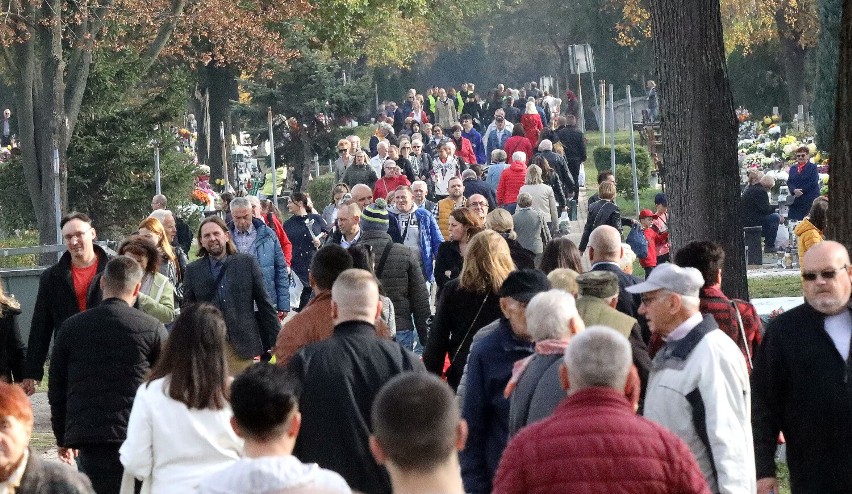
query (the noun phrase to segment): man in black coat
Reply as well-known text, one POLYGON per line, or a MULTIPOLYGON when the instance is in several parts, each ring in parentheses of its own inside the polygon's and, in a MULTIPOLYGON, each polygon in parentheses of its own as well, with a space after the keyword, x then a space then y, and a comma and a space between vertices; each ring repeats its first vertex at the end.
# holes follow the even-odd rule
POLYGON ((783 432, 787 445, 787 463, 789 467, 792 492, 837 494, 852 492, 852 365, 849 346, 852 335, 852 310, 849 305, 852 288, 852 269, 848 252, 840 243, 825 241, 809 249, 803 259, 802 274, 805 303, 776 317, 768 324, 764 338, 757 351, 752 376, 752 417, 758 493, 779 492, 776 476, 775 454, 779 432, 783 432))
POLYGON ((489 184, 479 178, 477 165, 477 169, 469 169, 464 171, 462 175, 463 183, 463 196, 468 199, 473 195, 477 194, 486 198, 489 210, 493 210, 497 207, 496 200, 496 190, 489 184))
POLYGON ((369 446, 371 406, 381 387, 393 377, 407 371, 426 372, 419 358, 395 342, 378 338, 374 324, 380 315, 382 309, 375 277, 367 271, 349 268, 339 276, 332 287, 332 316, 335 326, 333 335, 330 339, 309 345, 298 352, 288 366, 295 377, 301 381, 302 391, 299 404, 303 419, 294 454, 304 463, 314 462, 343 476, 353 490, 377 494, 390 494, 392 490, 387 473, 370 454, 369 446))
POLYGON ((77 212, 73 212, 63 217, 60 223, 64 242, 67 248, 58 263, 46 269, 40 277, 38 292, 33 312, 27 350, 27 360, 23 384, 24 390, 30 395, 34 394, 36 383, 42 380, 50 342, 64 321, 71 316, 87 309, 87 295, 98 288, 91 283, 104 269, 108 260, 106 252, 93 243, 97 235, 87 215, 77 212))
POLYGON ((88 475, 97 494, 119 493, 123 471, 118 451, 126 437, 128 421, 136 391, 160 355, 162 344, 167 337, 164 326, 155 318, 133 308, 140 290, 143 273, 141 268, 131 257, 119 256, 108 262, 100 282, 104 299, 98 306, 68 318, 57 334, 51 360, 48 393, 51 410, 51 420, 59 451, 60 459, 70 464, 77 449, 79 469, 88 475))
POLYGON ((587 157, 586 144, 584 135, 577 127, 577 120, 575 116, 570 115, 566 117, 560 117, 560 124, 565 118, 565 126, 556 132, 556 139, 562 144, 565 158, 576 188, 579 183, 579 172, 581 164, 586 161, 587 157))
POLYGON ((568 200, 577 198, 579 188, 577 184, 578 183, 573 174, 569 169, 565 158, 553 151, 553 143, 548 139, 543 139, 539 144, 538 150, 540 155, 545 158, 550 166, 558 175, 562 185, 564 197, 568 200))
POLYGON ((91 484, 84 475, 66 465, 55 462, 43 462, 39 456, 28 449, 34 421, 31 404, 23 390, 17 386, 0 382, 0 423, 5 424, 0 430, 0 438, 3 446, 0 450, 0 488, 4 492, 14 492, 20 494, 94 494, 91 484))
POLYGON ((266 289, 262 273, 253 255, 238 253, 223 220, 216 216, 210 216, 201 223, 199 230, 199 259, 187 265, 184 283, 184 306, 199 302, 211 303, 222 310, 227 328, 228 341, 226 352, 230 374, 236 375, 253 363, 254 356, 266 357, 274 345, 280 328, 277 312, 266 289))
POLYGON ((781 218, 779 214, 775 212, 775 207, 770 204, 768 191, 774 186, 774 179, 769 176, 763 176, 758 183, 747 186, 742 195, 740 211, 744 226, 761 226, 764 238, 766 251, 775 252, 774 247, 781 218))

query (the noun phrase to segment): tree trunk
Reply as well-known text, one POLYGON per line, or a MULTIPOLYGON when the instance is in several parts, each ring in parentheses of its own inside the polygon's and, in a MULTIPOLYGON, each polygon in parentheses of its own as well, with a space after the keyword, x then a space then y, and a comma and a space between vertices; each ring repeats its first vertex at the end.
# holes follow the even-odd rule
POLYGON ((789 114, 784 116, 784 121, 792 121, 793 117, 798 111, 798 105, 804 105, 805 113, 809 111, 809 103, 806 99, 805 82, 806 73, 804 69, 806 62, 807 50, 800 45, 796 39, 791 38, 783 33, 790 31, 783 19, 784 15, 783 9, 779 9, 776 18, 781 46, 781 60, 787 85, 788 107, 789 114))
POLYGON ((719 2, 715 0, 650 0, 654 38, 654 52, 658 76, 662 131, 665 141, 663 160, 667 168, 668 202, 671 213, 670 228, 673 251, 693 240, 712 240, 722 245, 727 253, 722 287, 730 297, 748 298, 743 232, 739 211, 740 194, 737 152, 737 127, 732 96, 726 70, 719 2))
POLYGON ((840 31, 840 54, 837 85, 835 124, 830 166, 830 188, 831 206, 828 210, 828 220, 826 236, 843 244, 848 250, 852 251, 852 182, 852 114, 849 110, 852 106, 852 0, 844 0, 840 31))
MULTIPOLYGON (((238 97, 237 89, 236 72, 229 67, 217 65, 212 62, 202 68, 202 81, 207 94, 208 112, 202 116, 207 117, 207 122, 202 122, 202 127, 209 131, 208 140, 207 163, 211 171, 211 183, 215 184, 217 180, 224 177, 224 168, 227 164, 231 149, 230 136, 231 131, 230 116, 231 101, 238 97), (221 138, 220 125, 225 122, 225 133, 224 150, 221 138)), ((229 180, 233 183, 234 177, 229 175, 229 180)))
POLYGON ((834 105, 837 92, 837 83, 839 52, 838 44, 840 27, 840 19, 838 14, 849 1, 839 0, 817 0, 817 8, 820 24, 820 29, 817 46, 815 51, 816 73, 814 79, 814 92, 813 111, 817 146, 821 148, 830 148, 834 134, 835 114, 838 108, 834 105))

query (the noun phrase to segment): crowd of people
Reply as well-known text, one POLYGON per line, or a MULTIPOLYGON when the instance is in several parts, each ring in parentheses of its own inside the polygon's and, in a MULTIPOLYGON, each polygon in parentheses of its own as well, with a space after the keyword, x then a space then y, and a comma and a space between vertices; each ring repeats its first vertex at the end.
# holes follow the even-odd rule
POLYGON ((400 111, 420 127, 408 140, 384 121, 366 150, 356 138, 340 140, 339 181, 334 187, 332 203, 318 210, 304 192, 289 195, 286 221, 271 202, 255 197, 230 197, 223 214, 206 217, 197 229, 195 261, 177 241, 178 223, 161 195, 152 200, 152 212, 112 255, 97 245, 94 224, 84 213, 69 213, 60 223, 67 252, 41 275, 28 342, 16 330, 19 302, 0 291, 0 377, 0 403, 0 492, 132 493, 260 493, 264 492, 463 493, 596 492, 675 493, 777 493, 775 454, 780 437, 786 442, 792 492, 852 492, 851 422, 852 269, 846 248, 828 240, 810 246, 801 263, 805 304, 774 319, 765 328, 751 303, 728 298, 721 289, 725 251, 712 241, 696 240, 669 252, 667 198, 658 195, 655 211, 642 211, 645 280, 633 276, 629 245, 622 242, 622 226, 635 226, 613 207, 614 184, 602 175, 580 246, 565 236, 558 219, 577 200, 578 169, 585 157, 584 142, 572 119, 538 114, 547 96, 530 83, 522 111, 505 88, 490 123, 488 113, 466 114, 473 87, 432 90, 421 100, 412 89, 400 111), (27 448, 34 420, 28 398, 44 378, 50 352, 47 392, 59 458, 76 469, 41 460, 27 448), (524 136, 506 128, 511 113, 524 136), (527 142, 505 150, 515 136, 527 142), (474 126, 488 126, 484 139, 474 126))

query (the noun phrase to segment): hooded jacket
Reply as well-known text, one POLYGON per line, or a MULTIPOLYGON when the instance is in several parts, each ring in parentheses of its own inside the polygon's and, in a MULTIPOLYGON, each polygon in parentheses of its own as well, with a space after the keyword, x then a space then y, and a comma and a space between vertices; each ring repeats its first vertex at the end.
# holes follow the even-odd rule
POLYGON ((348 494, 352 491, 341 476, 333 471, 321 468, 315 463, 304 464, 294 456, 272 456, 253 458, 243 458, 229 467, 208 477, 199 487, 198 494, 258 493, 259 494, 308 491, 330 494, 348 494))
POLYGON ((804 258, 805 253, 813 246, 823 241, 823 234, 807 217, 800 221, 794 230, 795 235, 797 236, 798 254, 800 260, 804 258))
POLYGON ((497 189, 497 202, 499 206, 516 203, 520 188, 524 185, 526 177, 527 166, 523 163, 514 160, 509 167, 502 172, 497 189))

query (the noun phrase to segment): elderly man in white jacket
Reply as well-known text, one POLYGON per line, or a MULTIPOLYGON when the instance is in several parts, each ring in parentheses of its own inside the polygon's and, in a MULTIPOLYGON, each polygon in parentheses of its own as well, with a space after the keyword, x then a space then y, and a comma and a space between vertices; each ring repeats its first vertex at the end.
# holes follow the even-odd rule
POLYGON ((735 343, 719 328, 712 316, 702 316, 699 310, 699 291, 704 282, 701 274, 696 268, 683 268, 667 263, 656 267, 645 282, 627 288, 628 293, 641 294, 643 300, 638 312, 647 318, 651 330, 666 342, 654 358, 644 405, 645 417, 667 427, 686 443, 694 455, 704 475, 711 492, 723 494, 750 494, 756 491, 756 478, 752 437, 749 380, 745 362, 735 343))

